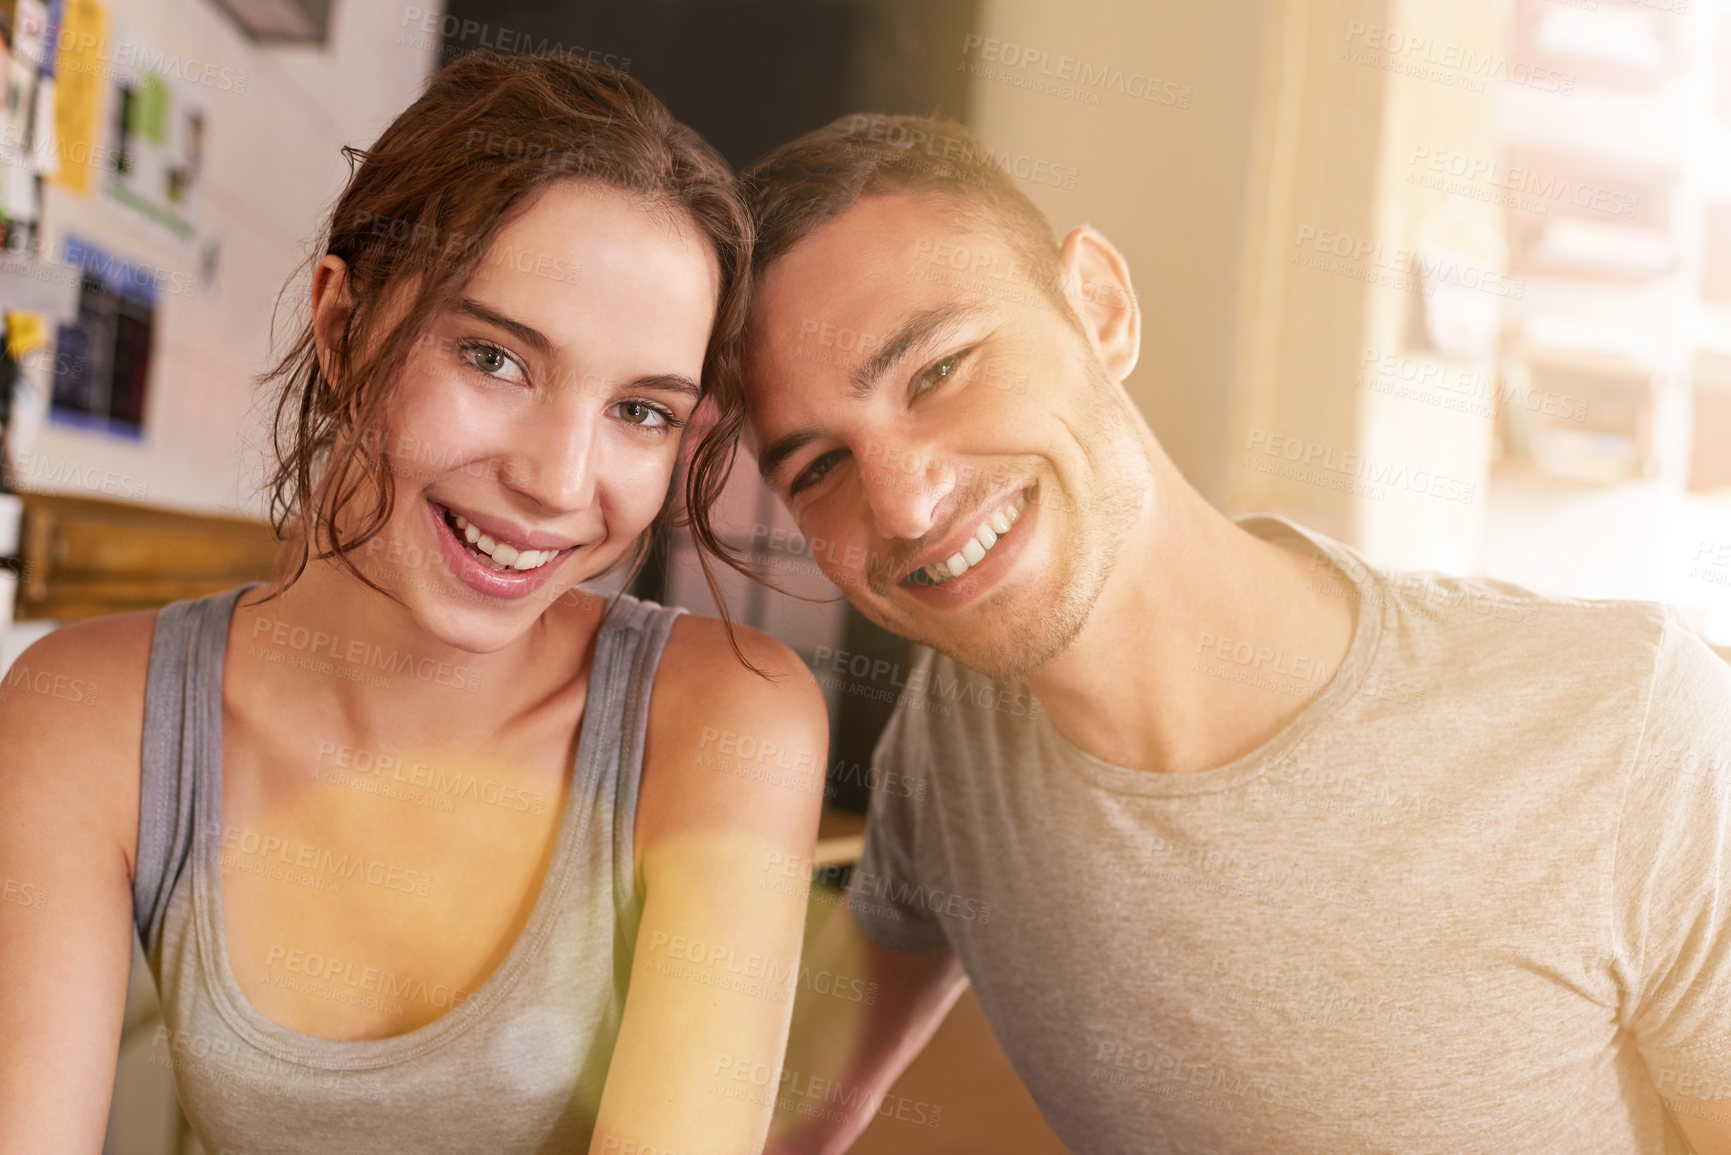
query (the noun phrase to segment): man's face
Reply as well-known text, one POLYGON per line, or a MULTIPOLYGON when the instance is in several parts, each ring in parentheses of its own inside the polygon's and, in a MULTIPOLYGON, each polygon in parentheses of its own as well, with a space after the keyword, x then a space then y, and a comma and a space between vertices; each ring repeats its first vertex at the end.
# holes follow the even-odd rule
POLYGON ((941 649, 974 669, 1005 679, 1023 678, 1063 651, 1084 624, 1152 492, 1148 459, 1124 392, 1073 315, 1041 289, 1040 276, 1005 237, 959 225, 953 207, 932 196, 869 197, 815 231, 768 269, 754 301, 746 363, 751 419, 765 479, 786 502, 824 571, 862 612, 885 628, 941 649))

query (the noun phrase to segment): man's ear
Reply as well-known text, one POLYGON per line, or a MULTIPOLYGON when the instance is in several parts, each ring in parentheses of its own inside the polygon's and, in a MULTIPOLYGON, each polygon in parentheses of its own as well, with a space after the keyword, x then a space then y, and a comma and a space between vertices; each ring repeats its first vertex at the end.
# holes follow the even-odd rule
POLYGON ((1083 328, 1113 378, 1122 382, 1134 368, 1140 355, 1140 312, 1127 265, 1121 253, 1104 236, 1089 226, 1080 226, 1067 235, 1060 246, 1060 261, 1067 295, 1081 319, 1083 328))
POLYGON ((328 382, 334 380, 338 359, 346 352, 345 341, 354 306, 349 287, 347 265, 342 259, 333 255, 324 255, 314 269, 311 288, 311 300, 314 338, 321 376, 328 382))

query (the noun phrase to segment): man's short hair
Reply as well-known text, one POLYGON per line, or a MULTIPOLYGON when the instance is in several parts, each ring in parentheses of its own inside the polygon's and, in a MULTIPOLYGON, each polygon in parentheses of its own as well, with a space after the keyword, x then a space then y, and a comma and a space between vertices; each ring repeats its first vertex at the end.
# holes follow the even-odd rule
POLYGON ((960 123, 925 116, 849 114, 775 149, 740 176, 756 231, 752 270, 759 275, 819 227, 869 195, 934 194, 949 200, 964 227, 993 232, 1010 243, 1025 263, 1029 285, 1042 291, 1068 315, 1070 308, 1064 301, 1057 239, 1050 223, 988 150, 960 123))

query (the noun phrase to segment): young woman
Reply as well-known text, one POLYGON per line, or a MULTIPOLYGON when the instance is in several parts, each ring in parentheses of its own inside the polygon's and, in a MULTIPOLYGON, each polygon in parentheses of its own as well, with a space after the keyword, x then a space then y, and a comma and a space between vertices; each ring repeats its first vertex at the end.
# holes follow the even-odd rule
MULTIPOLYGON (((663 508, 685 427, 702 398, 706 354, 738 325, 749 238, 724 162, 632 79, 575 62, 473 55, 449 66, 359 161, 329 222, 304 331, 280 366, 275 509, 296 561, 276 583, 64 627, 25 652, 0 704, 0 876, 13 900, 0 905, 0 1149, 12 1155, 100 1151, 136 926, 166 1014, 151 1059, 172 1066, 184 1108, 207 1152, 743 1152, 760 1148, 777 1086, 806 904, 782 869, 810 857, 827 739, 821 696, 795 657, 770 639, 718 623, 576 586, 630 560, 663 508), (34 691, 78 682, 79 696, 34 691)), ((712 460, 693 474, 700 501, 715 477, 712 460)))

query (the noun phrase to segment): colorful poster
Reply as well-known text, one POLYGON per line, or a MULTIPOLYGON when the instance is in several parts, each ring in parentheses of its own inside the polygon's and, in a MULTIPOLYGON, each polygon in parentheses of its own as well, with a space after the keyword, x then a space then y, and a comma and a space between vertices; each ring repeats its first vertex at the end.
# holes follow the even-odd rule
POLYGON ((4 83, 7 89, 5 121, 0 128, 0 160, 10 167, 39 171, 32 152, 32 134, 39 70, 44 58, 49 19, 48 7, 39 0, 20 0, 13 15, 11 49, 4 83))
POLYGON ((65 241, 64 263, 82 267, 83 275, 76 322, 59 327, 50 419, 128 436, 141 436, 145 413, 157 294, 162 287, 163 273, 116 257, 69 235, 65 241))
POLYGON ((151 48, 149 43, 122 29, 113 72, 116 106, 112 115, 114 173, 104 186, 105 193, 171 232, 183 242, 195 239, 205 140, 206 114, 185 77, 215 75, 220 81, 223 70, 151 48))

